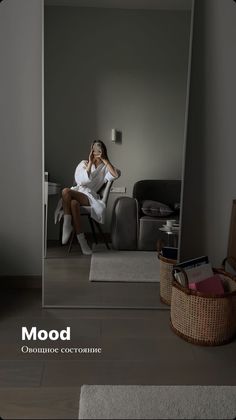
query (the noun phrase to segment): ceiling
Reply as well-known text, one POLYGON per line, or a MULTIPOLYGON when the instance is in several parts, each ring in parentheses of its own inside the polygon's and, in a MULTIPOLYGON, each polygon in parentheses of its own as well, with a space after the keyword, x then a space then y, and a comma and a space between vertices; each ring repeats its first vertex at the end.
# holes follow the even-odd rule
POLYGON ((52 6, 62 6, 85 7, 109 8, 128 9, 146 9, 169 10, 191 10, 192 0, 45 0, 45 5, 52 6))

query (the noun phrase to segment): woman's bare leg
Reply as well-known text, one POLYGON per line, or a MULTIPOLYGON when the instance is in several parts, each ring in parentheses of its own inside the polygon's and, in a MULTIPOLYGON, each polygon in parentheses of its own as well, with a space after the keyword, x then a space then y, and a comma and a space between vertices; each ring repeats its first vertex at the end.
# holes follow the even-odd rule
POLYGON ((77 191, 72 190, 69 188, 65 188, 62 192, 62 196, 64 213, 64 217, 62 237, 62 244, 66 244, 68 241, 71 234, 73 230, 72 223, 72 215, 73 217, 73 223, 77 234, 81 232, 80 215, 80 205, 89 205, 88 197, 84 194, 77 191), (71 204, 73 200, 73 205, 71 204))
POLYGON ((71 209, 73 221, 74 228, 76 232, 77 239, 81 248, 82 253, 85 255, 90 255, 92 254, 92 250, 89 246, 84 234, 81 230, 81 224, 80 207, 80 203, 72 198, 71 203, 71 209))
POLYGON ((77 234, 81 233, 81 225, 80 208, 80 203, 77 201, 73 199, 72 201, 71 199, 71 210, 73 222, 74 228, 77 234))
MULTIPOLYGON (((85 255, 91 255, 92 251, 88 244, 86 239, 84 235, 81 231, 80 205, 87 206, 90 204, 87 196, 83 193, 66 188, 62 193, 64 213, 65 231, 65 238, 64 242, 66 241, 69 233, 72 228, 71 221, 71 216, 73 219, 73 223, 77 238, 81 248, 82 253, 85 255), (69 228, 68 226, 69 223, 69 228)), ((64 229, 64 223, 63 226, 64 229)))
POLYGON ((71 203, 72 200, 76 200, 79 204, 86 206, 90 205, 89 204, 89 201, 87 196, 84 194, 80 192, 73 190, 69 188, 64 188, 62 192, 62 196, 64 213, 65 214, 71 215, 72 214, 71 203))
POLYGON ((64 214, 68 214, 71 215, 71 210, 70 205, 71 199, 70 192, 70 188, 64 188, 62 191, 62 202, 63 206, 64 214))

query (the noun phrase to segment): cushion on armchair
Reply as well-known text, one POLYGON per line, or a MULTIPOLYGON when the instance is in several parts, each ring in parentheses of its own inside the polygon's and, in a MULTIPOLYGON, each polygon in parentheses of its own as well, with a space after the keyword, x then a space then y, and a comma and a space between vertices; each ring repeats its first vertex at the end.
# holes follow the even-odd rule
POLYGON ((172 209, 167 205, 163 203, 157 202, 159 201, 148 200, 144 200, 141 205, 141 209, 144 214, 148 216, 155 217, 167 217, 173 214, 174 212, 174 210, 172 209))

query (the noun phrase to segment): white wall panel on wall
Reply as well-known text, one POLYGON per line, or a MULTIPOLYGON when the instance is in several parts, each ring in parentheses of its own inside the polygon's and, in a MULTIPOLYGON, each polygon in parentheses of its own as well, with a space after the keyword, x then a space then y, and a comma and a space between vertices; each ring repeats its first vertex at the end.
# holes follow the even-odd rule
POLYGON ((1 194, 0 238, 1 243, 0 268, 0 275, 41 275, 42 212, 42 90, 42 0, 4 0, 0 5, 0 54, 1 58, 0 73, 0 105, 1 109, 0 114, 1 162, 0 166, 1 194))

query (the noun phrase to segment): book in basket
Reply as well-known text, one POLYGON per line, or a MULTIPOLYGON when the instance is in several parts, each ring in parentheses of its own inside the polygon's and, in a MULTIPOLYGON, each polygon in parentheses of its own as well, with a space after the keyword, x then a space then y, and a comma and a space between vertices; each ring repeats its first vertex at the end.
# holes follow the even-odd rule
POLYGON ((181 263, 176 264, 173 269, 176 269, 175 273, 175 277, 178 282, 183 285, 185 285, 185 278, 184 273, 177 269, 184 270, 187 275, 188 281, 188 283, 200 281, 204 279, 213 275, 213 272, 207 256, 202 256, 197 258, 196 258, 185 261, 181 263))
POLYGON ((176 280, 182 285, 185 286, 186 284, 184 273, 178 270, 178 268, 184 270, 187 276, 189 288, 203 293, 221 294, 224 293, 224 290, 221 278, 219 275, 214 275, 212 267, 207 256, 203 256, 201 257, 186 261, 182 263, 177 264, 174 268, 176 269, 175 276, 176 280))

